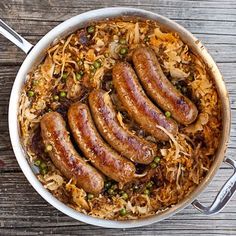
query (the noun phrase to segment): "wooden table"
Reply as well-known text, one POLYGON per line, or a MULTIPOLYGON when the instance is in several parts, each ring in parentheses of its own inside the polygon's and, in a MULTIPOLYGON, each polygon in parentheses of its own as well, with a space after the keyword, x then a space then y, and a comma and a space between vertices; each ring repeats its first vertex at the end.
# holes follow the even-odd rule
MULTIPOLYGON (((220 214, 210 217, 204 216, 190 206, 169 219, 146 227, 126 230, 104 229, 79 222, 66 216, 51 206, 39 196, 27 181, 17 163, 10 144, 7 119, 9 98, 12 85, 17 72, 25 57, 24 53, 0 35, 0 235, 45 235, 49 234, 60 235, 166 235, 236 235, 236 197, 234 197, 220 214)), ((17 0, 13 1, 7 0, 0 0, 0 17, 29 41, 34 44, 46 33, 61 22, 73 16, 92 9, 111 6, 123 6, 136 7, 162 14, 176 21, 188 29, 204 43, 216 61, 225 79, 230 95, 232 110, 232 125, 231 138, 227 155, 234 158, 236 139, 236 23, 236 0, 216 0, 194 1, 181 0, 177 1, 171 0, 105 0, 101 1, 95 0, 39 0, 17 0)), ((201 201, 209 205, 220 188, 231 174, 231 170, 223 165, 212 183, 200 197, 201 201)))

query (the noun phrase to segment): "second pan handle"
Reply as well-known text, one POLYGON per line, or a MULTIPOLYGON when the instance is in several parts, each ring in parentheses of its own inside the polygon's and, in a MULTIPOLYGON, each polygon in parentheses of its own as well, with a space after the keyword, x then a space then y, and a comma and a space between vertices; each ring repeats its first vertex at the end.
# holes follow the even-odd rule
POLYGON ((33 45, 27 41, 12 29, 5 23, 0 19, 0 33, 12 42, 27 54, 29 53, 29 52, 33 47, 33 45))
POLYGON ((213 202, 210 206, 205 206, 202 204, 196 199, 192 204, 193 206, 206 215, 212 215, 217 213, 221 211, 232 197, 233 195, 236 191, 236 161, 233 160, 229 158, 227 158, 223 161, 232 167, 234 171, 233 175, 231 176, 221 189, 213 202))

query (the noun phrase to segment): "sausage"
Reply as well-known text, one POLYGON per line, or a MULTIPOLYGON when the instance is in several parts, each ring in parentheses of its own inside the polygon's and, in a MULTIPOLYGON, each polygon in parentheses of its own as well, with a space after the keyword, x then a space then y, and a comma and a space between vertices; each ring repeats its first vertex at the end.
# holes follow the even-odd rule
POLYGON ((56 167, 60 170, 63 175, 69 179, 74 179, 77 186, 83 188, 87 192, 97 194, 101 192, 104 186, 104 181, 102 175, 85 161, 81 158, 72 145, 68 131, 66 130, 66 126, 65 122, 60 114, 56 112, 50 112, 45 114, 42 118, 40 122, 41 130, 41 134, 45 145, 51 145, 52 149, 49 153, 50 158, 56 167))
POLYGON ((181 124, 186 125, 190 124, 196 120, 198 113, 198 111, 195 105, 186 97, 182 95, 180 91, 178 91, 166 77, 162 70, 160 65, 154 52, 151 48, 141 47, 136 49, 133 53, 132 57, 136 72, 143 87, 145 91, 153 100, 156 104, 160 106, 163 110, 171 112, 172 117, 181 124))
POLYGON ((152 162, 157 153, 157 146, 153 143, 147 141, 137 136, 128 130, 122 127, 118 121, 117 114, 113 105, 110 97, 108 93, 103 90, 99 89, 97 90, 93 90, 89 95, 89 103, 93 119, 99 131, 102 136, 113 148, 124 156, 133 161, 137 163, 148 164, 152 162))
POLYGON ((166 118, 164 114, 151 102, 144 92, 132 67, 128 63, 124 62, 118 62, 113 68, 112 75, 113 79, 114 87, 122 104, 128 113, 134 120, 138 124, 140 125, 142 129, 146 131, 156 138, 160 140, 165 141, 169 140, 169 136, 162 130, 156 126, 159 125, 166 129, 169 133, 176 134, 178 129, 176 122, 170 118, 166 118))
POLYGON ((85 157, 89 159, 93 165, 107 176, 114 180, 118 182, 125 183, 130 181, 133 179, 135 172, 135 167, 133 163, 121 156, 116 152, 109 146, 105 142, 99 134, 92 119, 89 109, 87 105, 80 102, 78 102, 71 105, 68 112, 68 116, 69 124, 76 142, 83 153, 84 153, 85 157))

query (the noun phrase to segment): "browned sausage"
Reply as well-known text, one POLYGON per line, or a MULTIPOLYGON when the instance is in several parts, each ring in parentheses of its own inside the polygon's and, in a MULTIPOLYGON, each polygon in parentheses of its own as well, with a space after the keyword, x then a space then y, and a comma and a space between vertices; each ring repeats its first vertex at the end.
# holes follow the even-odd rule
POLYGON ((45 114, 42 118, 40 123, 41 129, 41 134, 45 145, 51 145, 52 149, 49 153, 51 159, 55 166, 61 171, 63 175, 69 179, 74 179, 77 186, 83 188, 86 192, 95 193, 100 193, 104 186, 104 181, 102 175, 95 169, 83 160, 76 151, 73 146, 70 140, 69 134, 66 128, 65 122, 60 114, 56 112, 50 112, 45 114))
POLYGON ((151 48, 144 47, 140 47, 135 50, 132 57, 135 69, 142 85, 147 93, 154 101, 158 105, 165 111, 170 111, 173 118, 177 121, 182 124, 187 125, 193 122, 197 117, 198 111, 195 105, 186 97, 182 95, 180 91, 178 91, 166 77, 162 70, 154 52, 151 48))
POLYGON ((78 102, 71 105, 68 112, 68 116, 69 124, 76 142, 83 153, 89 159, 93 165, 107 176, 119 182, 126 183, 133 179, 135 172, 135 167, 132 162, 128 161, 117 153, 104 142, 102 138, 97 131, 91 116, 88 105, 78 102))
POLYGON ((143 164, 147 164, 151 163, 156 155, 157 151, 157 146, 153 143, 147 141, 137 136, 128 130, 122 127, 118 121, 117 114, 113 105, 110 97, 108 93, 103 90, 99 89, 100 90, 93 90, 89 95, 89 103, 93 118, 98 129, 100 133, 103 137, 113 148, 119 152, 124 156, 135 162, 143 164))
POLYGON ((165 141, 170 138, 160 129, 155 125, 159 125, 165 128, 169 133, 176 134, 178 128, 176 123, 171 119, 166 117, 162 113, 148 98, 144 92, 133 69, 128 63, 122 62, 118 62, 113 68, 112 75, 115 89, 121 102, 131 117, 146 131, 158 139, 165 141))

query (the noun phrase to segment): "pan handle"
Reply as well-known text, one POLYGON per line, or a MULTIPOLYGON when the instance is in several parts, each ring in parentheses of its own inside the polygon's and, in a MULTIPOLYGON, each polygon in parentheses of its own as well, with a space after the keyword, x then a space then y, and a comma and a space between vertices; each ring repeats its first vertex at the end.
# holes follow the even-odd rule
POLYGON ((27 54, 29 53, 29 52, 33 47, 33 45, 27 41, 12 29, 5 23, 0 19, 0 33, 12 42, 27 54))
POLYGON ((207 207, 202 205, 197 199, 192 202, 192 205, 201 212, 205 214, 206 215, 212 215, 216 214, 221 211, 232 197, 236 190, 236 161, 233 160, 229 158, 227 158, 223 161, 232 167, 234 171, 234 172, 232 175, 224 185, 219 192, 211 205, 212 206, 207 207))

